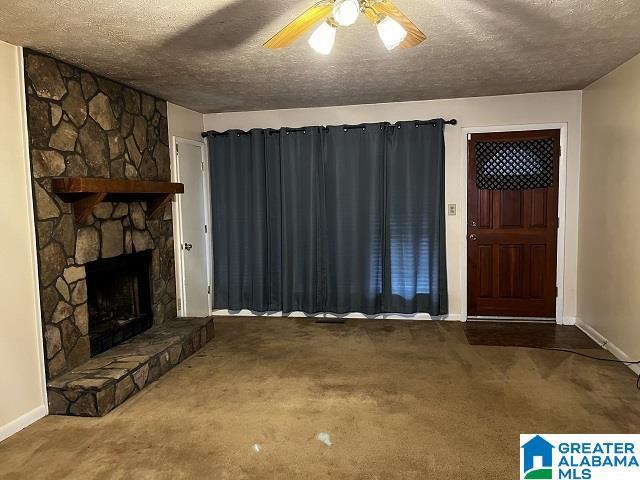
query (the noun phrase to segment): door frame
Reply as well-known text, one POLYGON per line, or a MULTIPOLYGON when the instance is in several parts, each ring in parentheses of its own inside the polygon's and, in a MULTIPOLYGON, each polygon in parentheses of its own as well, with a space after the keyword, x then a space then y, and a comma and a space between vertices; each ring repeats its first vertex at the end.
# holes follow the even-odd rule
MULTIPOLYGON (((206 142, 201 142, 178 136, 171 136, 171 182, 179 182, 180 174, 179 156, 177 152, 177 146, 179 142, 201 147, 203 165, 204 205, 205 213, 208 229, 205 242, 205 248, 207 267, 207 280, 210 287, 208 294, 208 306, 209 314, 212 314, 212 296, 213 290, 212 273, 211 216, 211 209, 207 201, 210 197, 209 167, 207 146, 206 142)), ((181 195, 176 195, 175 200, 172 204, 174 243, 175 271, 176 285, 176 299, 177 315, 181 317, 186 309, 185 274, 182 246, 184 242, 182 227, 181 202, 181 195)))
MULTIPOLYGON (((462 321, 467 321, 468 315, 468 253, 467 249, 468 205, 468 198, 466 186, 468 181, 468 139, 471 134, 497 132, 537 130, 560 130, 559 184, 558 189, 558 214, 559 222, 557 244, 556 277, 556 285, 558 289, 558 294, 556 300, 556 312, 555 319, 557 324, 571 324, 570 320, 565 318, 564 313, 565 275, 565 239, 566 217, 566 187, 567 147, 567 123, 545 123, 541 124, 508 125, 473 127, 461 128, 461 179, 465 185, 464 196, 461 200, 460 219, 462 227, 460 237, 462 245, 462 251, 461 256, 463 260, 460 270, 461 274, 462 297, 462 321)), ((527 320, 525 317, 520 320, 527 320)))

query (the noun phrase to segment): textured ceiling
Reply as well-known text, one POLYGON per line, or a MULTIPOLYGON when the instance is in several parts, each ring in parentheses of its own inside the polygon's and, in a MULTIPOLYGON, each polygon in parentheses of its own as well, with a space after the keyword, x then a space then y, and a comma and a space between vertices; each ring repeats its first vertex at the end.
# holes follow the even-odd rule
POLYGON ((353 26, 339 30, 334 51, 327 57, 316 54, 306 44, 307 35, 287 49, 270 51, 260 47, 263 42, 316 0, 2 0, 0 12, 0 40, 39 50, 201 112, 238 111, 416 100, 573 89, 580 89, 640 52, 640 0, 394 0, 397 5, 427 34, 427 41, 414 49, 385 51, 373 26, 363 17, 353 26))

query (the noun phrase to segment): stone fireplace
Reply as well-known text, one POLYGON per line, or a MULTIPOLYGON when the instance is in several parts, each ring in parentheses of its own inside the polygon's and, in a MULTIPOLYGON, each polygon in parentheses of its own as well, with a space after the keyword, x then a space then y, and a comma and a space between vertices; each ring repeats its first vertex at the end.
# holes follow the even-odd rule
POLYGON ((90 353, 92 357, 101 353, 149 329, 153 323, 150 284, 151 251, 146 251, 95 261, 85 264, 88 299, 90 353))
POLYGON ((176 319, 176 307, 172 212, 170 196, 128 195, 145 188, 170 180, 170 167, 166 101, 34 51, 24 50, 25 78, 40 291, 49 414, 102 416, 118 406, 206 344, 214 335, 212 319, 176 319), (79 182, 94 185, 126 186, 127 195, 93 196, 89 204, 65 196, 58 185, 79 182), (83 205, 80 213, 75 207, 83 205))
POLYGON ((88 361, 92 355, 92 336, 90 332, 91 298, 94 293, 90 283, 91 272, 105 260, 143 253, 149 261, 149 294, 151 321, 155 326, 176 318, 173 236, 171 204, 167 205, 152 218, 147 215, 147 202, 104 202, 97 205, 87 220, 77 223, 70 204, 60 199, 52 190, 52 179, 62 177, 85 177, 139 180, 170 180, 169 144, 165 101, 37 52, 25 50, 25 79, 27 92, 27 117, 31 155, 42 317, 45 345, 47 378, 52 379, 88 361))

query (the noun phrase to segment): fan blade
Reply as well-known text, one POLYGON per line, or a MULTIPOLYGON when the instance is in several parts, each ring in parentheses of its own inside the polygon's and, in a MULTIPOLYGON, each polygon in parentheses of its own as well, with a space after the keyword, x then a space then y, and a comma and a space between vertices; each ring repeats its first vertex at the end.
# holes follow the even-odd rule
POLYGON ((330 13, 333 6, 333 0, 321 0, 301 14, 266 42, 264 43, 264 47, 273 49, 285 47, 292 43, 300 36, 330 13))
MULTIPOLYGON (((426 38, 425 34, 412 22, 389 0, 379 0, 372 5, 372 7, 376 13, 390 16, 400 23, 404 27, 407 32, 407 36, 403 42, 401 42, 400 47, 407 48, 415 46, 423 42, 426 38)), ((370 19, 371 17, 367 14, 370 19)))

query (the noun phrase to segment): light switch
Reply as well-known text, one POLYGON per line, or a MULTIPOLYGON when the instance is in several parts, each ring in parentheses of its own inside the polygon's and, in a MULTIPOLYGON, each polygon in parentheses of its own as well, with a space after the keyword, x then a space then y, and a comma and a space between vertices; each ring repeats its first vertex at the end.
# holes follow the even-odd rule
POLYGON ((448 204, 448 215, 451 216, 455 216, 456 214, 456 204, 448 204))

